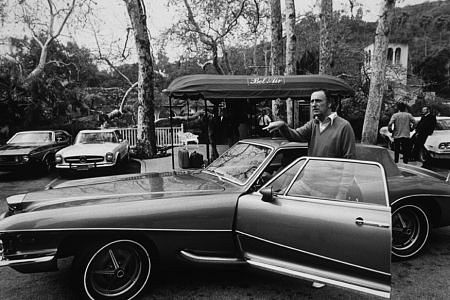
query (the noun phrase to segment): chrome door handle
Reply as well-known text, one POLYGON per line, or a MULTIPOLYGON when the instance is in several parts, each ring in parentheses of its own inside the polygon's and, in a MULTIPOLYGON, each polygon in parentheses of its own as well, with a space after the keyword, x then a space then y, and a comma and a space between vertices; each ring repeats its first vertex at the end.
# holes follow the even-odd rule
POLYGON ((362 217, 357 217, 355 221, 355 224, 359 226, 365 225, 367 226, 371 226, 383 228, 389 228, 390 226, 389 224, 379 223, 371 221, 364 220, 362 217))

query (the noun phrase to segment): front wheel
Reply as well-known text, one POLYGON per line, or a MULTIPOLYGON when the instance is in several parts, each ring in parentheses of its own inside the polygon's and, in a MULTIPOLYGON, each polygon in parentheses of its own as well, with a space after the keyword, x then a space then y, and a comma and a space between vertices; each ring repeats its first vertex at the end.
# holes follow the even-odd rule
POLYGON ((422 162, 426 162, 431 160, 431 157, 428 151, 424 148, 423 147, 420 151, 419 156, 420 154, 420 159, 422 162))
POLYGON ((419 206, 407 204, 399 207, 395 209, 392 215, 392 255, 398 259, 407 259, 414 256, 422 250, 428 238, 430 231, 430 226, 427 214, 425 210, 419 206))
POLYGON ((149 280, 152 269, 152 265, 150 255, 146 248, 139 242, 132 240, 115 240, 110 242, 97 244, 91 247, 81 255, 77 256, 74 262, 75 271, 80 289, 83 297, 89 299, 131 299, 138 295, 143 289, 149 280))
POLYGON ((55 164, 54 156, 53 156, 49 154, 44 159, 42 163, 42 169, 45 174, 47 174, 51 172, 55 164))

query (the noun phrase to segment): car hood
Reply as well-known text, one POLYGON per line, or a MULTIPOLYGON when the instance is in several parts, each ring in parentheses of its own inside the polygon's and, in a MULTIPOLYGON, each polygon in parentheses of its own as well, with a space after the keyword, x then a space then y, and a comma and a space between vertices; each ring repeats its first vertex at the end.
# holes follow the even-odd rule
POLYGON ((432 135, 428 136, 426 143, 428 145, 430 145, 438 147, 439 143, 446 142, 450 142, 450 130, 435 130, 432 135))
POLYGON ((39 148, 39 147, 43 145, 23 144, 8 144, 0 146, 0 155, 23 155, 28 154, 32 151, 39 148))
POLYGON ((88 155, 100 155, 104 156, 107 152, 112 152, 116 149, 115 148, 119 146, 119 144, 113 143, 104 143, 100 144, 75 144, 71 146, 64 148, 57 153, 65 157, 71 156, 88 155))
POLYGON ((73 185, 25 194, 20 203, 9 205, 19 211, 23 212, 67 207, 74 206, 121 203, 129 201, 149 201, 153 199, 171 198, 220 193, 226 191, 239 191, 234 185, 221 181, 215 177, 199 173, 177 172, 137 174, 132 176, 113 178, 106 182, 107 178, 90 180, 90 184, 77 185, 73 185))

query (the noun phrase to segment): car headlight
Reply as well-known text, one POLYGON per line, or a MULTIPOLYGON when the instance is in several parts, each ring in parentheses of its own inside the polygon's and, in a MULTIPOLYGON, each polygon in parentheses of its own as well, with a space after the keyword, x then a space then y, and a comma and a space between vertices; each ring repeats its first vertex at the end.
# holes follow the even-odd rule
POLYGON ((114 158, 113 153, 109 152, 107 153, 106 154, 106 161, 108 162, 112 162, 113 160, 113 156, 114 158))
POLYGON ((440 143, 438 147, 440 150, 449 149, 450 149, 450 142, 443 142, 445 143, 440 143))
POLYGON ((16 156, 15 159, 16 162, 28 162, 30 159, 31 158, 27 155, 18 155, 20 156, 16 156))
POLYGON ((63 160, 61 155, 56 155, 55 158, 55 163, 57 164, 61 164, 63 160))

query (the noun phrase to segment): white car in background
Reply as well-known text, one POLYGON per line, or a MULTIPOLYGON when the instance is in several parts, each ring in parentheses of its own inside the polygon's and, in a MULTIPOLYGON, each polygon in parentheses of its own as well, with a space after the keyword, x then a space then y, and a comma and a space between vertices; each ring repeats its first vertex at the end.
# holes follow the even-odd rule
MULTIPOLYGON (((450 159, 450 117, 436 117, 437 121, 436 127, 432 135, 429 136, 426 141, 423 148, 420 152, 420 160, 425 161, 431 159, 450 159)), ((385 139, 387 144, 389 148, 393 150, 393 142, 392 133, 389 132, 387 126, 383 126, 379 131, 380 135, 385 139)), ((417 123, 418 121, 419 123, 420 117, 414 117, 417 123)), ((415 131, 411 131, 411 137, 414 135, 415 131)))
POLYGON ((103 129, 101 130, 83 130, 79 132, 75 139, 75 143, 68 147, 64 148, 57 152, 55 156, 56 168, 62 173, 70 171, 84 171, 92 169, 109 167, 112 168, 129 159, 129 144, 127 140, 123 140, 118 129, 103 129))

